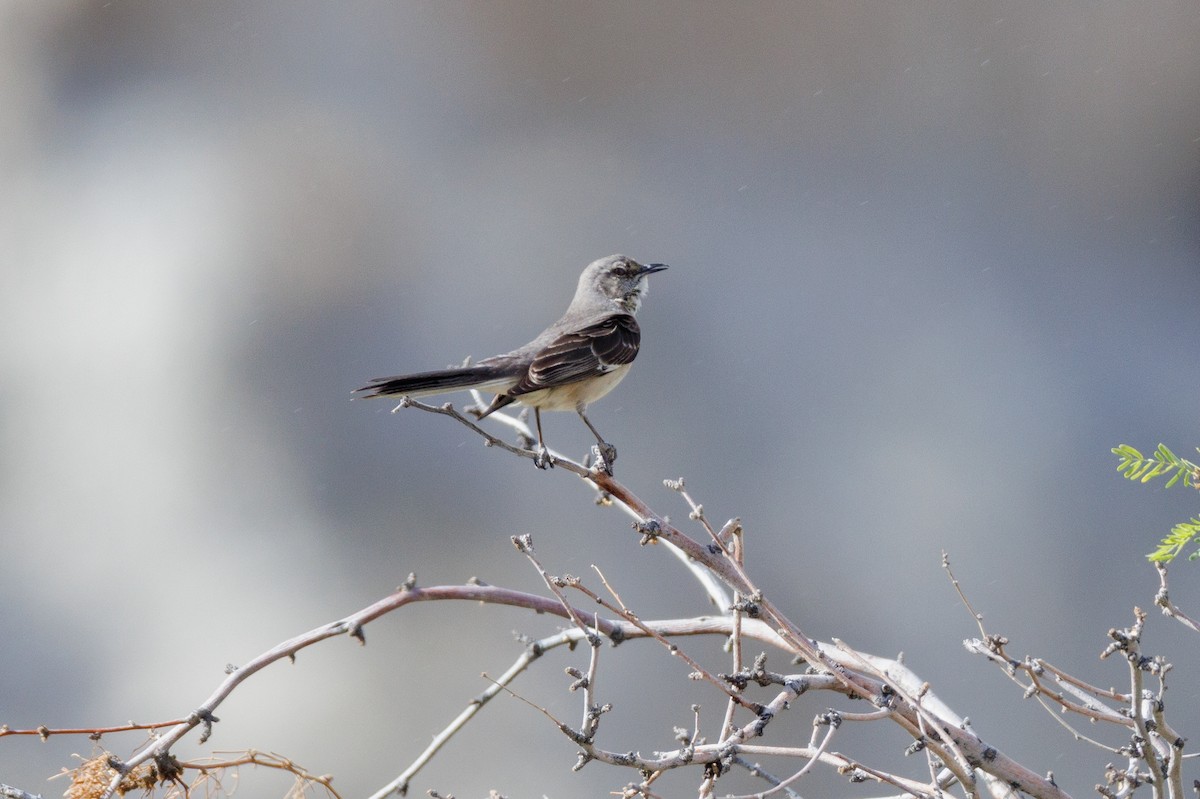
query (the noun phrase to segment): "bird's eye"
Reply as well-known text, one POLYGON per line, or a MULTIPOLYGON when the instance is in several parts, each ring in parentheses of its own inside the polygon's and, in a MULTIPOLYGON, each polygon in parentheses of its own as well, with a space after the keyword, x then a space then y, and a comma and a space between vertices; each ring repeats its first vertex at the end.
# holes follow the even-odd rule
POLYGON ((617 262, 614 266, 612 270, 613 273, 619 276, 627 276, 629 272, 628 264, 624 262, 617 262))

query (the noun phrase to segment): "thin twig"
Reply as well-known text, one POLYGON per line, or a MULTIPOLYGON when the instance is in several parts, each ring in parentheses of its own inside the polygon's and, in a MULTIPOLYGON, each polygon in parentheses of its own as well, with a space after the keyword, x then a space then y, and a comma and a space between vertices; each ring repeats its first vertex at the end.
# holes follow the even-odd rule
MULTIPOLYGON (((1070 685, 1098 698, 1109 699, 1121 702, 1129 702, 1129 696, 1112 689, 1106 689, 1094 686, 1063 671, 1051 663, 1040 658, 1034 660, 1037 667, 1042 668, 1052 673, 1059 682, 1070 685)), ((1080 695, 1081 700, 1086 698, 1080 695)))
POLYGON ((186 722, 185 718, 165 721, 145 723, 137 723, 131 722, 125 725, 89 728, 53 728, 42 726, 32 729, 11 729, 4 725, 0 725, 0 737, 15 735, 24 736, 35 735, 40 737, 43 741, 54 735, 86 735, 95 740, 99 740, 102 735, 132 731, 157 729, 174 726, 186 722))
POLYGON ((874 669, 872 665, 859 657, 857 652, 835 637, 834 643, 841 650, 849 654, 860 663, 859 669, 872 673, 889 687, 892 693, 905 701, 909 707, 916 710, 912 719, 896 713, 897 707, 891 704, 886 708, 899 725, 907 729, 914 739, 922 742, 928 748, 933 750, 964 787, 972 791, 975 781, 972 767, 950 730, 948 722, 927 710, 917 698, 909 694, 902 685, 894 681, 884 672, 874 669), (926 729, 927 725, 934 728, 938 734, 930 735, 926 729))
POLYGON ((862 776, 883 784, 891 785, 905 793, 920 797, 934 797, 939 789, 929 785, 872 769, 839 753, 824 752, 818 754, 816 747, 787 747, 745 744, 739 747, 739 752, 743 754, 765 756, 795 757, 820 760, 833 766, 843 773, 859 772, 862 776))
MULTIPOLYGON (((195 761, 179 761, 178 765, 185 768, 202 770, 204 777, 214 778, 213 772, 247 765, 251 765, 288 772, 295 776, 298 783, 297 787, 302 790, 309 785, 318 785, 335 799, 341 799, 341 795, 332 786, 332 776, 311 774, 291 759, 275 753, 263 753, 252 749, 243 753, 235 752, 214 752, 212 757, 195 761), (218 754, 238 755, 231 759, 222 760, 216 757, 218 754)), ((202 783, 203 777, 191 786, 192 791, 202 783)))
POLYGON ((707 670, 691 657, 681 648, 642 622, 631 611, 619 609, 577 580, 572 580, 569 585, 610 611, 618 614, 666 647, 670 653, 684 661, 695 673, 727 695, 731 700, 755 713, 759 713, 761 709, 759 705, 747 701, 738 695, 734 689, 707 670))
MULTIPOLYGON (((739 674, 744 667, 741 637, 742 615, 740 608, 740 595, 735 591, 733 609, 731 615, 733 632, 729 639, 732 661, 731 674, 739 674)), ((720 739, 724 739, 732 732, 736 710, 738 703, 731 697, 726 704, 725 712, 720 731, 720 739)), ((741 690, 735 683, 729 686, 731 691, 741 694, 741 690)))
MULTIPOLYGON (((447 402, 439 406, 420 402, 407 396, 401 398, 400 402, 392 411, 412 407, 428 412, 447 416, 456 420, 481 436, 484 440, 486 446, 498 447, 515 455, 532 460, 537 459, 537 452, 514 446, 487 431, 456 410, 452 403, 447 402)), ((551 452, 552 464, 585 478, 591 473, 586 467, 564 456, 551 452)))
POLYGON ((383 799, 389 796, 406 794, 411 780, 454 736, 500 692, 502 687, 508 685, 546 652, 563 645, 572 645, 582 637, 578 629, 572 628, 532 643, 500 677, 495 680, 481 693, 472 699, 467 705, 431 742, 412 763, 393 780, 373 794, 370 799, 383 799))
MULTIPOLYGON (((815 766, 822 758, 838 729, 836 725, 831 724, 827 726, 826 732, 821 741, 814 749, 814 756, 808 759, 804 766, 795 773, 768 790, 751 794, 746 794, 724 797, 724 799, 763 799, 797 782, 815 766)), ((847 718, 844 714, 840 714, 843 719, 847 718)))
POLYGON ((544 568, 536 556, 531 536, 527 535, 511 537, 514 545, 536 568, 546 585, 559 601, 571 622, 591 640, 588 627, 579 612, 572 607, 561 590, 561 586, 566 583, 565 579, 552 577, 544 568))
MULTIPOLYGON (((739 755, 732 758, 732 763, 746 770, 750 775, 766 781, 770 785, 775 786, 780 784, 782 780, 764 769, 760 764, 751 762, 745 758, 739 755)), ((784 787, 783 789, 789 799, 802 799, 802 797, 790 788, 784 787)))
POLYGON ((942 550, 942 565, 961 601, 979 628, 981 637, 986 640, 988 636, 983 624, 983 615, 975 611, 962 589, 958 580, 951 569, 948 552, 942 550))
POLYGON ((1155 566, 1160 579, 1160 588, 1155 597, 1155 604, 1161 608, 1163 614, 1169 616, 1195 632, 1200 632, 1200 623, 1178 608, 1174 603, 1170 601, 1167 580, 1167 564, 1156 561, 1155 566))

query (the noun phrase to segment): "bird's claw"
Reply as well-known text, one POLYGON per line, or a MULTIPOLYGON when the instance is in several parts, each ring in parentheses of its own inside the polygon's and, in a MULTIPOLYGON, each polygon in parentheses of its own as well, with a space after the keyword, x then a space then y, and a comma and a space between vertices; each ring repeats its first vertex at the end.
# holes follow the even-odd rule
POLYGON ((592 467, 611 477, 613 474, 613 464, 617 457, 617 451, 614 445, 605 442, 601 442, 591 448, 592 462, 592 467))
POLYGON ((538 468, 543 470, 554 467, 554 459, 545 446, 540 446, 535 450, 534 465, 538 468))

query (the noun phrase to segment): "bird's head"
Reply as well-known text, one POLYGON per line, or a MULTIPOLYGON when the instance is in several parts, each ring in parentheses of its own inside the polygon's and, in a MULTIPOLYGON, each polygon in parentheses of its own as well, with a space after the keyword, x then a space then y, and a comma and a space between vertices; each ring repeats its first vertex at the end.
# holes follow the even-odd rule
POLYGON ((576 302, 581 298, 596 299, 603 298, 603 302, 631 314, 636 313, 648 291, 648 275, 667 269, 667 265, 658 263, 642 264, 628 257, 617 254, 594 261, 582 272, 576 294, 576 302))

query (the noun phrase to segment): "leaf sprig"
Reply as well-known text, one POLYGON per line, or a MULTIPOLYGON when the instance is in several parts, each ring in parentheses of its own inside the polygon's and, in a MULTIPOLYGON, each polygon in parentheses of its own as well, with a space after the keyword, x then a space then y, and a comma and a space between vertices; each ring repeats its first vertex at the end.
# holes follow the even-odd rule
MULTIPOLYGON (((1180 482, 1187 487, 1200 488, 1200 465, 1178 457, 1165 445, 1160 443, 1152 456, 1147 457, 1131 446, 1122 444, 1111 450, 1120 459, 1117 469, 1127 478, 1144 484, 1164 475, 1171 474, 1164 487, 1169 488, 1180 482)), ((1158 548, 1146 556, 1151 562, 1169 563, 1180 554, 1183 548, 1200 536, 1200 518, 1195 518, 1175 525, 1167 536, 1163 538, 1158 548)), ((1190 560, 1200 559, 1200 549, 1188 556, 1190 560)))
POLYGON ((1131 446, 1122 444, 1111 450, 1121 459, 1117 469, 1129 479, 1146 483, 1161 475, 1174 471, 1175 473, 1168 481, 1165 487, 1169 488, 1182 479, 1185 486, 1197 487, 1200 476, 1200 466, 1190 461, 1178 457, 1165 445, 1160 443, 1152 457, 1145 457, 1136 449, 1131 446))
MULTIPOLYGON (((1191 520, 1175 525, 1168 536, 1163 539, 1157 550, 1147 555, 1148 559, 1153 562, 1169 563, 1180 553, 1182 549, 1200 534, 1200 519, 1192 518, 1191 520)), ((1188 556, 1189 561, 1200 559, 1200 548, 1188 556)))

